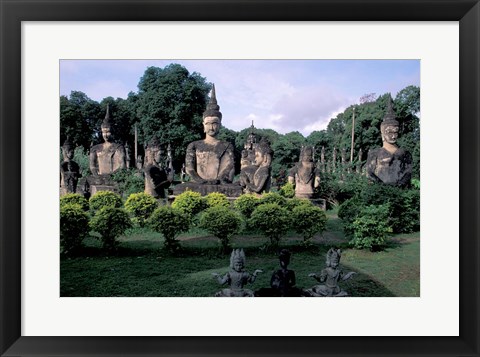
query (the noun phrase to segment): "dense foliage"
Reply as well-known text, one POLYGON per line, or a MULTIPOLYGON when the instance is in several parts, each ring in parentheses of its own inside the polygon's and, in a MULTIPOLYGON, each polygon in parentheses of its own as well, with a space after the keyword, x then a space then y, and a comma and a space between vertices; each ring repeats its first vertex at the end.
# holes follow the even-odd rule
POLYGON ((158 205, 157 201, 150 195, 143 192, 138 193, 134 193, 129 196, 124 205, 125 209, 130 215, 134 224, 141 227, 145 226, 146 222, 158 205))
POLYGON ((238 210, 246 219, 250 218, 257 205, 260 203, 260 200, 256 195, 252 194, 243 194, 234 201, 234 208, 238 210))
POLYGON ((221 205, 217 205, 209 208, 201 214, 199 224, 200 228, 207 230, 211 234, 220 239, 222 247, 222 252, 227 253, 230 249, 230 238, 240 230, 242 221, 241 217, 238 213, 227 207, 221 205))
POLYGON ((123 234, 125 230, 131 227, 131 222, 128 214, 124 209, 111 206, 105 206, 98 210, 90 221, 90 226, 92 230, 100 234, 103 244, 104 249, 109 250, 114 250, 118 243, 116 238, 123 234))
POLYGON ((191 217, 195 216, 197 214, 206 208, 206 204, 203 198, 200 193, 192 191, 187 190, 176 197, 172 204, 172 207, 177 209, 187 214, 191 217))
POLYGON ((60 207, 64 207, 62 206, 67 205, 76 204, 81 206, 81 207, 84 211, 88 211, 89 207, 89 203, 82 195, 74 193, 70 193, 64 195, 60 197, 60 207))
POLYGON ((60 207, 60 238, 63 254, 69 254, 74 252, 81 246, 83 238, 87 235, 89 228, 88 223, 89 219, 88 215, 80 204, 70 203, 63 203, 60 207))
POLYGON ((221 193, 215 192, 211 193, 204 197, 207 207, 215 207, 217 206, 230 207, 230 203, 228 200, 226 195, 221 193))
POLYGON ((316 234, 324 231, 326 226, 327 218, 325 212, 321 209, 312 205, 300 204, 291 211, 292 215, 291 220, 292 226, 295 231, 303 236, 304 243, 308 243, 313 237, 316 234))
POLYGON ((112 207, 119 208, 123 206, 121 196, 111 191, 99 191, 89 198, 89 204, 90 210, 95 211, 99 210, 105 207, 112 207))
POLYGON ((350 242, 352 246, 358 249, 368 249, 372 251, 379 250, 385 245, 387 237, 393 231, 389 223, 389 209, 388 204, 375 206, 374 205, 362 207, 358 215, 352 223, 354 232, 353 237, 350 242))
POLYGON ((162 234, 165 240, 164 244, 166 249, 170 251, 174 251, 178 250, 180 246, 176 238, 181 233, 189 230, 191 221, 190 216, 179 209, 173 208, 169 206, 161 206, 155 210, 148 221, 149 226, 154 230, 162 234))
POLYGON ((253 212, 249 221, 251 226, 260 230, 264 235, 270 239, 270 244, 277 247, 281 237, 287 233, 290 227, 291 222, 289 214, 287 210, 276 203, 265 203, 258 206, 253 212))
POLYGON ((136 193, 144 192, 145 182, 143 175, 137 170, 131 168, 129 169, 121 169, 115 172, 111 176, 113 181, 117 183, 119 191, 122 192, 122 196, 126 198, 131 194, 136 193))

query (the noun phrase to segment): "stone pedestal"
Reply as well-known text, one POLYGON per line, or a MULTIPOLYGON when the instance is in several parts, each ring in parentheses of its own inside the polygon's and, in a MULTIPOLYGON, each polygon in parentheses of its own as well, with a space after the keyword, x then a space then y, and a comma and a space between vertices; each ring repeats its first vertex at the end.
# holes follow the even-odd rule
POLYGON ((119 192, 118 184, 111 179, 110 175, 100 175, 96 176, 87 176, 87 184, 90 196, 92 196, 99 191, 111 191, 116 193, 120 193, 119 192))
POLYGON ((239 197, 242 193, 242 187, 237 184, 220 184, 216 185, 206 184, 202 184, 190 182, 186 182, 179 185, 176 185, 173 189, 173 194, 178 195, 182 193, 187 190, 198 192, 203 196, 207 195, 213 192, 218 192, 224 194, 228 197, 239 197))

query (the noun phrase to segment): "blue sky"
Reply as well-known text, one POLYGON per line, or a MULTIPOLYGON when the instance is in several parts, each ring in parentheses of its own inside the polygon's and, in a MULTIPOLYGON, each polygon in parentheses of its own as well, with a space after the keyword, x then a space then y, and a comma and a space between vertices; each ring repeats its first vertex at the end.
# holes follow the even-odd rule
POLYGON ((223 116, 222 124, 228 128, 238 131, 250 126, 253 119, 256 128, 271 128, 282 134, 297 130, 306 136, 315 130, 325 129, 330 119, 352 104, 358 103, 361 96, 370 93, 382 94, 390 92, 394 98, 397 92, 409 85, 420 86, 420 60, 415 60, 60 60, 60 94, 68 96, 72 90, 83 92, 92 99, 99 101, 108 96, 126 98, 129 92, 137 92, 137 85, 146 68, 150 66, 164 67, 171 63, 178 63, 184 66, 191 72, 198 72, 210 82, 215 83, 218 103, 223 116))

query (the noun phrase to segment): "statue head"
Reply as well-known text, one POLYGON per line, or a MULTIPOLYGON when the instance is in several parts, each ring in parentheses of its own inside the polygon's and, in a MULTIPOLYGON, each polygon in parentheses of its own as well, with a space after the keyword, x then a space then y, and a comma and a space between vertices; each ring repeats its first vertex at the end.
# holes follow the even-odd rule
POLYGON ((138 170, 141 170, 143 166, 143 160, 141 155, 138 155, 136 161, 136 166, 138 170))
POLYGON ((245 265, 245 254, 243 249, 234 249, 231 254, 230 261, 230 268, 238 272, 242 271, 245 265))
POLYGON ((109 111, 109 104, 107 104, 106 114, 104 119, 101 125, 101 128, 102 136, 105 142, 109 142, 112 140, 111 127, 109 111))
POLYGON ((73 159, 74 155, 74 148, 68 137, 67 138, 62 146, 62 150, 63 156, 64 161, 69 161, 73 159))
POLYGON ((327 267, 337 268, 338 267, 341 256, 341 251, 340 249, 330 248, 328 252, 327 251, 326 262, 327 267))
POLYGON ((160 144, 156 138, 153 138, 147 146, 146 151, 146 157, 149 164, 155 165, 159 166, 163 155, 163 151, 160 144))
POLYGON ((313 148, 309 146, 302 146, 300 156, 300 161, 303 162, 313 162, 313 148))
POLYGON ((394 113, 392 105, 392 100, 390 96, 387 104, 387 108, 386 113, 380 127, 382 137, 382 141, 394 145, 397 141, 399 129, 399 123, 396 119, 395 113, 394 113))
POLYGON ((259 143, 255 146, 255 164, 259 166, 268 166, 271 164, 273 152, 270 146, 268 139, 264 138, 262 138, 259 143))
POLYGON ((282 249, 279 254, 279 259, 281 267, 286 269, 290 262, 291 253, 286 249, 282 249))
POLYGON ((213 85, 210 99, 206 109, 203 114, 203 118, 204 132, 209 136, 215 137, 218 133, 220 129, 221 125, 222 114, 219 110, 220 108, 217 103, 215 90, 215 86, 213 85))

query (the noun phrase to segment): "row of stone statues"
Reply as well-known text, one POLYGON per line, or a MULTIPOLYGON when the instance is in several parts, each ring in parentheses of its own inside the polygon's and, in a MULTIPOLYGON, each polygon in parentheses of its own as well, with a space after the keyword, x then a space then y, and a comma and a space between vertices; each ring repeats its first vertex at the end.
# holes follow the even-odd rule
MULTIPOLYGON (((254 193, 258 194, 270 191, 271 179, 271 164, 274 153, 267 138, 258 139, 252 129, 247 138, 241 157, 241 172, 238 180, 234 182, 235 169, 234 160, 234 149, 231 143, 218 139, 222 117, 213 85, 211 96, 203 116, 205 138, 191 143, 187 147, 184 167, 182 169, 182 183, 174 187, 173 191, 175 195, 187 190, 193 190, 205 195, 211 192, 221 192, 230 197, 237 197, 243 193, 254 193), (186 174, 189 178, 189 182, 183 182, 186 174)), ((369 151, 366 166, 367 175, 371 181, 404 187, 410 183, 412 168, 412 159, 410 153, 397 146, 396 142, 398 137, 399 125, 392 108, 391 98, 381 128, 383 146, 369 151)), ((91 176, 86 179, 85 188, 91 195, 100 190, 115 190, 115 184, 111 179, 111 174, 118 170, 126 167, 126 155, 124 146, 112 141, 109 106, 101 126, 102 135, 104 142, 91 148, 89 156, 91 176)), ((145 152, 145 161, 143 168, 145 179, 145 191, 157 198, 165 198, 165 190, 173 181, 173 173, 171 150, 167 150, 169 162, 166 166, 161 161, 163 154, 160 143, 154 140, 146 145, 145 152)), ((305 198, 312 198, 315 190, 320 184, 320 171, 314 161, 314 147, 302 147, 299 162, 288 172, 288 181, 295 185, 295 196, 305 198)), ((78 179, 80 175, 78 166, 73 160, 73 147, 67 140, 63 147, 64 153, 64 161, 61 165, 61 177, 60 181, 62 193, 75 192, 78 179)))
POLYGON ((356 272, 344 273, 339 267, 341 253, 341 249, 330 248, 326 256, 326 267, 318 274, 312 273, 308 276, 317 280, 320 284, 316 285, 309 289, 303 289, 296 287, 296 279, 294 271, 287 268, 290 262, 291 254, 288 250, 282 249, 279 254, 280 269, 275 271, 271 276, 269 288, 262 288, 254 292, 252 290, 244 288, 248 283, 253 283, 256 279, 258 274, 264 272, 258 268, 252 275, 245 270, 245 254, 243 249, 233 249, 230 259, 230 271, 223 275, 216 273, 212 274, 220 285, 228 285, 229 287, 218 291, 214 296, 219 297, 301 297, 339 297, 348 296, 348 293, 339 286, 339 282, 349 280, 356 272))

